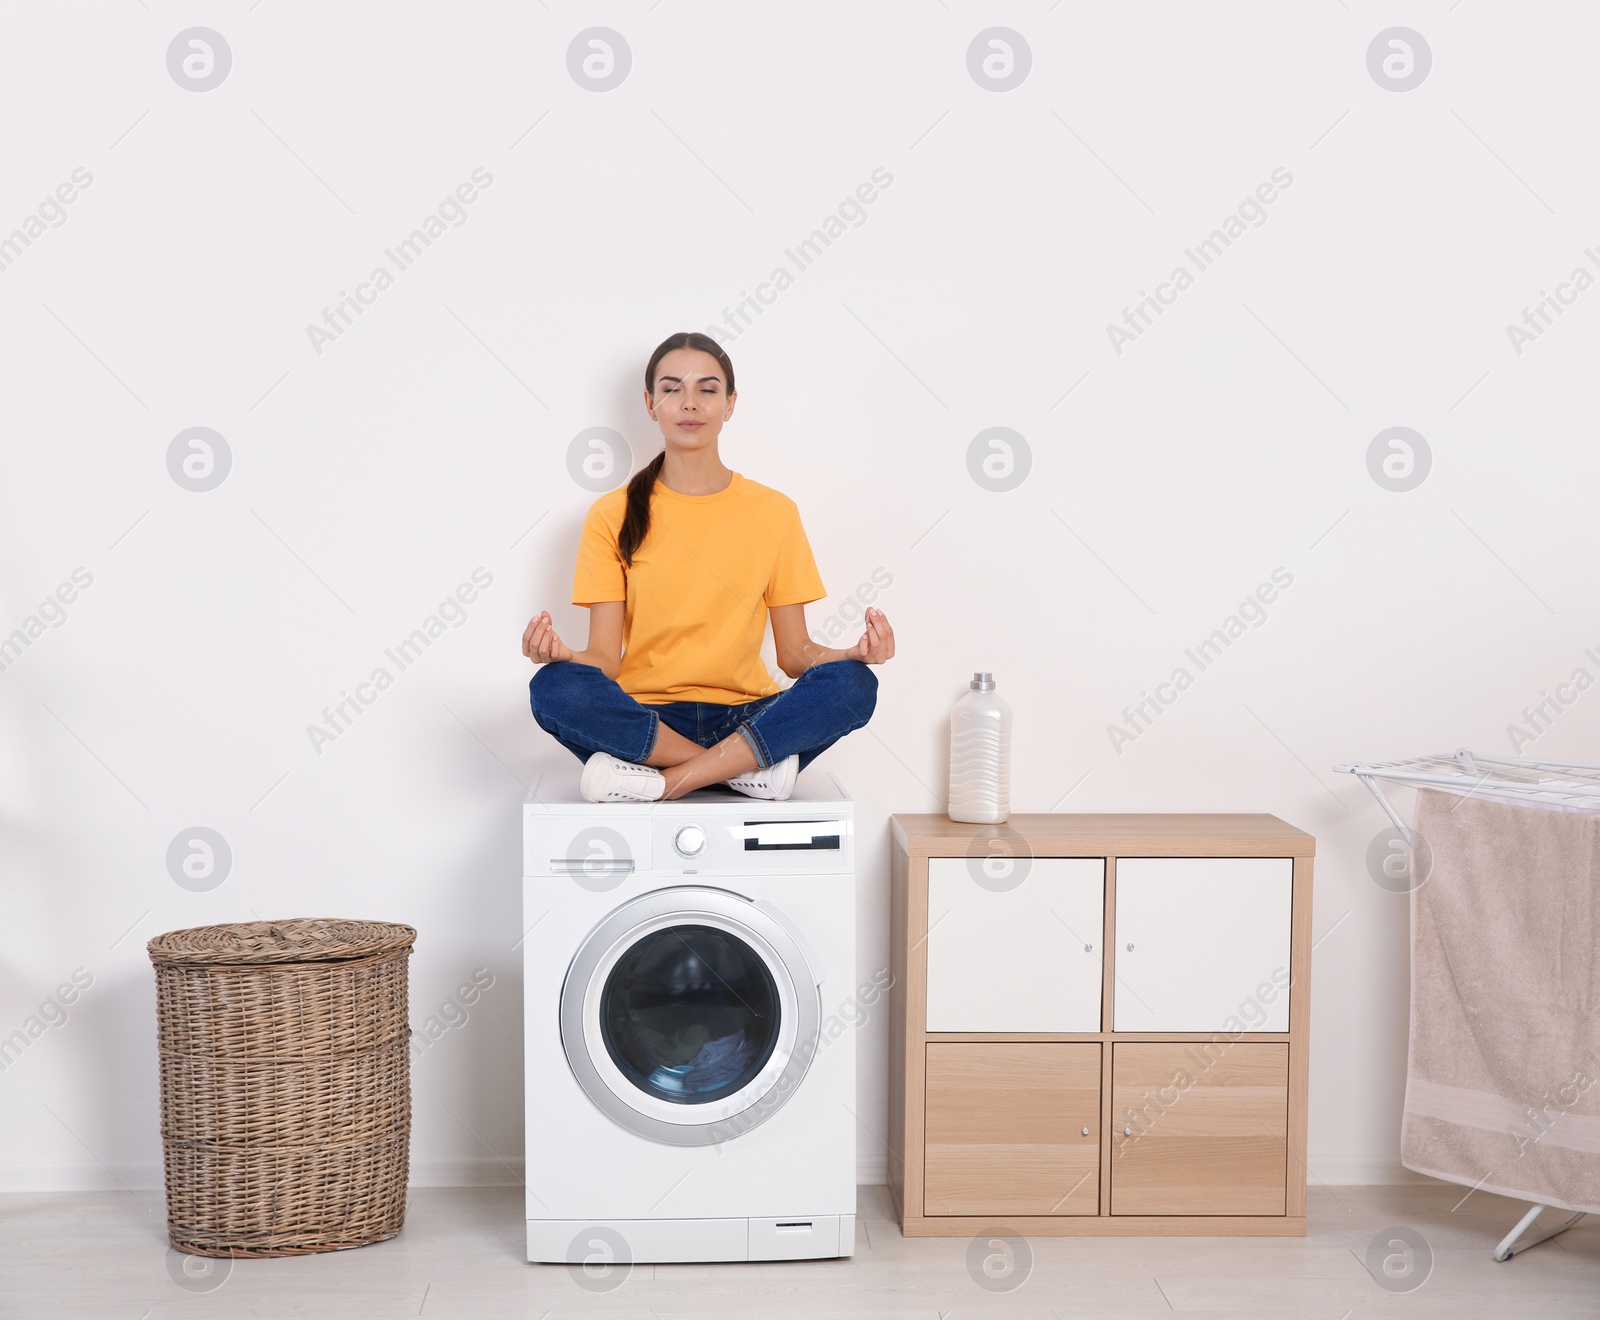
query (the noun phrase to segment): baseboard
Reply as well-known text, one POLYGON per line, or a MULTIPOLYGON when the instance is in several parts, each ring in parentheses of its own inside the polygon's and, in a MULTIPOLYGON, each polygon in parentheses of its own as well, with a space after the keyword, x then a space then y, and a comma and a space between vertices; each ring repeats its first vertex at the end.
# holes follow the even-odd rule
POLYGON ((1437 1181, 1402 1167, 1397 1157, 1383 1156, 1312 1154, 1307 1159, 1308 1187, 1314 1188, 1319 1184, 1331 1186, 1368 1186, 1426 1184, 1437 1181))
POLYGON ((470 1157, 450 1159, 413 1159, 410 1164, 409 1185, 414 1188, 457 1187, 486 1187, 523 1186, 524 1161, 522 1156, 507 1156, 502 1159, 491 1157, 470 1157))
MULTIPOLYGON (((0 1193, 35 1192, 126 1191, 136 1195, 162 1191, 163 1171, 160 1161, 130 1162, 109 1166, 95 1162, 13 1162, 0 1162, 0 1193)), ((412 1160, 409 1183, 413 1188, 522 1186, 522 1160, 520 1156, 412 1160)), ((1354 1155, 1312 1155, 1308 1162, 1309 1186, 1386 1185, 1428 1184, 1436 1180, 1403 1168, 1394 1157, 1354 1155)), ((881 1185, 887 1182, 887 1154, 880 1149, 874 1151, 858 1150, 856 1166, 858 1185, 881 1185)))
POLYGON ((108 1165, 93 1161, 0 1161, 0 1193, 31 1193, 109 1191, 125 1191, 144 1198, 146 1193, 155 1193, 158 1206, 163 1183, 163 1168, 161 1162, 152 1160, 108 1165))

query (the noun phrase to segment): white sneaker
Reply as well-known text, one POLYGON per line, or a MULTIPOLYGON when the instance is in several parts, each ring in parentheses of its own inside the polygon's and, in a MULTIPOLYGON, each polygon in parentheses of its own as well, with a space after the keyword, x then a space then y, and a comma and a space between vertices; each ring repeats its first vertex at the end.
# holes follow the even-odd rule
POLYGON ((792 754, 781 761, 763 769, 752 770, 725 781, 728 787, 752 797, 767 800, 786 800, 793 791, 798 776, 799 758, 797 754, 792 754))
POLYGON ((661 799, 665 788, 664 776, 655 768, 626 761, 598 750, 588 758, 581 773, 580 790, 583 797, 590 802, 614 802, 653 801, 661 799))

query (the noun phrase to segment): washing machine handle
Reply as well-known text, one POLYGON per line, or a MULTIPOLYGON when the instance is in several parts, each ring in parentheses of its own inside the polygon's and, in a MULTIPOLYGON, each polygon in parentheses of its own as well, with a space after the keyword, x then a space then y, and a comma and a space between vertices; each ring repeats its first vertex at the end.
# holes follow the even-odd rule
POLYGON ((788 919, 781 910, 765 899, 751 899, 751 903, 779 924, 782 928, 797 944, 809 968, 814 984, 820 987, 824 978, 822 967, 814 949, 800 928, 788 919))

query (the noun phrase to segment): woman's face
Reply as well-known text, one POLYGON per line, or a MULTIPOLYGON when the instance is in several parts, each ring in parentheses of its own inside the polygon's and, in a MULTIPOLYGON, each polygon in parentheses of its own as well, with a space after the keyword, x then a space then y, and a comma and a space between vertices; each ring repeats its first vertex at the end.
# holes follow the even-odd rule
POLYGON ((715 358, 702 350, 683 348, 668 352, 657 366, 654 395, 646 393, 646 405, 652 412, 668 445, 692 451, 715 445, 722 425, 732 415, 736 394, 727 394, 722 369, 715 358))

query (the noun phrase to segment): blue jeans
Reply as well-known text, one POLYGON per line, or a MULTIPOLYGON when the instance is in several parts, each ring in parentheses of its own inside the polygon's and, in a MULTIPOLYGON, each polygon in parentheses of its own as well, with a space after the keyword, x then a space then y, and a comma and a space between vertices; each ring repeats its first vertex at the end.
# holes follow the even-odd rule
POLYGON ((731 705, 687 701, 651 705, 638 702, 597 667, 568 661, 543 664, 530 681, 530 702, 536 722, 582 761, 599 750, 634 763, 643 763, 654 748, 660 723, 707 749, 737 731, 746 738, 763 768, 798 753, 801 770, 841 737, 867 724, 876 704, 877 677, 861 660, 830 661, 810 668, 785 691, 745 703, 731 705))

